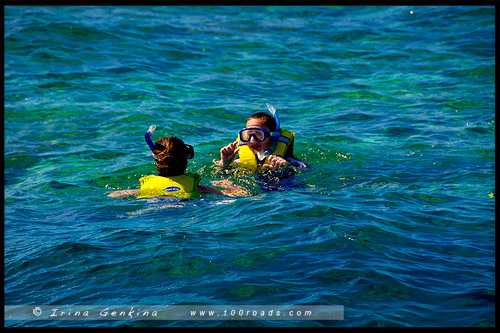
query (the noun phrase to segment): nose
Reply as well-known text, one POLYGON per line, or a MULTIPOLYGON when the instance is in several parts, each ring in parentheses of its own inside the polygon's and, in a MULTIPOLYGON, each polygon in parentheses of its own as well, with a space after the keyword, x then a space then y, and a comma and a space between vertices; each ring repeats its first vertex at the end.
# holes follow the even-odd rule
POLYGON ((254 134, 250 135, 250 137, 249 142, 253 142, 253 143, 257 142, 257 141, 254 134))

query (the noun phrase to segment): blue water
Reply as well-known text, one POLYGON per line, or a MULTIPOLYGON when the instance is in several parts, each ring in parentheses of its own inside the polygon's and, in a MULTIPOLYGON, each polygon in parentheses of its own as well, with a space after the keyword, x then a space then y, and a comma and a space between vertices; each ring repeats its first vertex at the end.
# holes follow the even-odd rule
POLYGON ((5 6, 5 94, 4 133, 5 305, 110 304, 292 305, 297 304, 344 305, 345 316, 343 321, 107 321, 84 323, 80 321, 7 321, 6 326, 350 326, 495 326, 495 197, 489 194, 495 191, 495 7, 362 7, 67 7, 5 6), (219 149, 232 141, 252 113, 265 110, 268 102, 280 113, 282 126, 296 133, 294 153, 312 167, 269 187, 253 176, 217 175, 214 160, 219 159, 219 149), (195 147, 195 158, 189 162, 188 171, 200 173, 206 186, 213 180, 230 179, 247 188, 253 195, 243 198, 207 196, 195 201, 115 199, 106 196, 115 189, 137 189, 139 177, 157 172, 143 137, 151 123, 159 126, 152 138, 174 134, 195 147))

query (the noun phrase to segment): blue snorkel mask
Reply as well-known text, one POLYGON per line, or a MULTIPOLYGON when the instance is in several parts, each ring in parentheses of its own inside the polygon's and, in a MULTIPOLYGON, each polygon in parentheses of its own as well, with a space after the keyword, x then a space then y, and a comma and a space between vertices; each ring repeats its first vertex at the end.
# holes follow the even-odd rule
MULTIPOLYGON (((156 128, 156 126, 155 125, 151 125, 145 135, 145 139, 151 151, 153 152, 153 155, 156 159, 156 155, 154 154, 155 146, 151 139, 151 135, 152 135, 156 128)), ((194 150, 193 146, 189 145, 186 144, 187 152, 187 159, 192 159, 194 156, 194 150)))
POLYGON ((272 145, 269 150, 263 151, 255 151, 255 153, 260 160, 261 160, 270 155, 277 147, 281 133, 280 126, 280 121, 277 113, 274 107, 270 104, 266 103, 267 108, 274 118, 276 123, 276 127, 274 132, 268 132, 264 129, 259 127, 250 127, 240 130, 239 135, 239 145, 246 145, 250 140, 252 136, 256 142, 261 142, 265 141, 268 137, 272 137, 272 145))

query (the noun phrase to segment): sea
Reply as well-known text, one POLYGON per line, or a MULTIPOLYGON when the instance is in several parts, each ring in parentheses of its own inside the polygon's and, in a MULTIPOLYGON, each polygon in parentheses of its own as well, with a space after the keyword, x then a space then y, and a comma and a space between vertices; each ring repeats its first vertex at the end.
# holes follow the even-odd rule
POLYGON ((493 2, 478 6, 126 6, 4 5, 4 327, 495 327, 495 6, 493 2), (310 167, 270 179, 257 174, 219 172, 220 149, 234 141, 251 114, 267 111, 267 102, 276 109, 283 127, 295 133, 294 155, 310 167), (188 171, 202 175, 200 184, 212 186, 229 181, 246 189, 248 196, 236 197, 205 194, 199 199, 108 197, 114 191, 140 188, 139 179, 157 171, 144 136, 150 125, 157 125, 152 141, 171 134, 194 146, 195 156, 188 164, 188 171), (142 313, 154 314, 152 307, 185 311, 217 309, 215 319, 186 315, 158 317, 136 315, 142 313), (112 308, 132 310, 135 314, 85 318, 85 307, 107 312, 112 308), (325 312, 341 309, 340 318, 305 316, 307 309, 320 306, 325 312), (12 308, 25 312, 10 316, 12 308))

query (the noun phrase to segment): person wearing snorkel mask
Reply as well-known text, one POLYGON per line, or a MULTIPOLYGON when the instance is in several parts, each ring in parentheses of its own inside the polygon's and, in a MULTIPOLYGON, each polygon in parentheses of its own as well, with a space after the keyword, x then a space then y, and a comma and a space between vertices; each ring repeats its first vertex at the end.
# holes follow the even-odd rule
POLYGON ((271 114, 260 112, 254 114, 248 118, 245 129, 240 130, 237 140, 224 147, 220 150, 221 160, 221 164, 224 168, 228 166, 234 161, 241 167, 253 171, 258 171, 264 168, 281 168, 290 165, 299 168, 304 168, 308 166, 294 157, 293 153, 294 133, 280 127, 280 123, 275 109, 271 105, 267 104, 269 110, 271 114), (238 153, 240 159, 234 160, 238 153))
POLYGON ((112 192, 107 196, 117 198, 135 195, 138 198, 146 198, 167 195, 182 198, 200 198, 200 193, 211 193, 219 195, 240 196, 246 195, 246 193, 240 186, 229 184, 230 186, 222 190, 206 185, 198 185, 202 177, 197 174, 186 172, 189 159, 194 158, 194 150, 192 146, 184 144, 182 140, 174 136, 167 136, 159 139, 153 144, 150 137, 157 126, 152 125, 146 134, 146 140, 153 154, 158 174, 145 176, 139 179, 141 188, 137 190, 124 190, 112 192))

